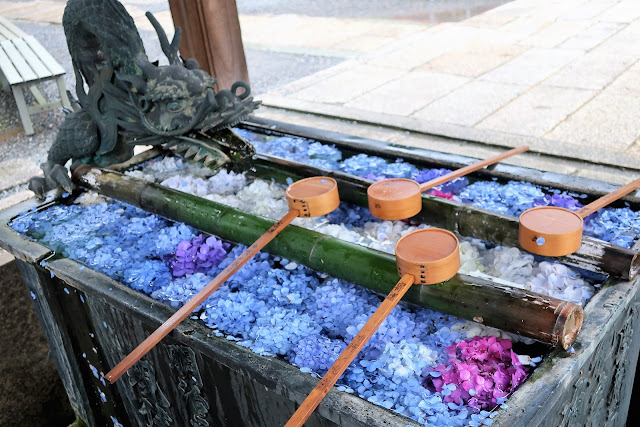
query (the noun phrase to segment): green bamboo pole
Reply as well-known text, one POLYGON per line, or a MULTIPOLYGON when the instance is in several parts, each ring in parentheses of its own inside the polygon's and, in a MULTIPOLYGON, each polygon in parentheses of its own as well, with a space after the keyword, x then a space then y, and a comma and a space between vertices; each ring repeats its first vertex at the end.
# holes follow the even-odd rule
MULTIPOLYGON (((405 301, 523 335, 554 346, 570 347, 580 328, 583 313, 580 306, 543 295, 463 275, 458 275, 450 280, 436 285, 412 287, 405 296, 405 301)), ((73 178, 77 184, 173 220, 182 222, 221 238, 249 245, 273 225, 273 221, 237 210, 221 204, 154 184, 149 183, 111 171, 88 166, 80 166, 74 171, 73 178)), ((399 278, 394 256, 295 226, 290 226, 279 234, 265 249, 269 253, 281 256, 319 271, 366 287, 382 294, 388 294, 399 278)))
MULTIPOLYGON (((422 211, 413 218, 436 227, 444 228, 463 236, 474 237, 501 245, 518 247, 518 219, 514 217, 424 194, 422 211)), ((630 280, 640 271, 640 258, 637 250, 625 248, 588 236, 583 236, 582 245, 577 252, 566 256, 554 258, 559 262, 576 267, 625 279, 630 280)), ((260 154, 254 162, 256 176, 268 179, 272 178, 283 184, 287 178, 300 179, 324 173, 338 181, 342 200, 363 206, 367 206, 366 192, 369 182, 360 178, 339 172, 322 170, 308 165, 260 154)))

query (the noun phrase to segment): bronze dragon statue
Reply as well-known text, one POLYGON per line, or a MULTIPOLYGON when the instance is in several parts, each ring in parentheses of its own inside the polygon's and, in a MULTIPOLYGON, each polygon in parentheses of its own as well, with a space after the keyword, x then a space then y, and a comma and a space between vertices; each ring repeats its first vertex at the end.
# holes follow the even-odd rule
POLYGON ((160 25, 150 12, 146 14, 155 29, 169 64, 160 66, 149 61, 133 19, 117 0, 68 0, 63 17, 63 25, 76 79, 76 92, 80 108, 67 115, 48 154, 47 161, 41 165, 45 177, 31 178, 29 188, 42 198, 47 191, 61 186, 71 192, 72 184, 65 164, 71 159, 71 170, 82 163, 104 166, 125 161, 133 156, 133 145, 158 145, 209 165, 238 164, 254 155, 253 146, 229 130, 259 106, 250 95, 250 86, 238 80, 229 90, 214 91, 215 78, 199 68, 196 59, 183 59, 178 52, 182 30, 177 27, 171 43, 160 25))

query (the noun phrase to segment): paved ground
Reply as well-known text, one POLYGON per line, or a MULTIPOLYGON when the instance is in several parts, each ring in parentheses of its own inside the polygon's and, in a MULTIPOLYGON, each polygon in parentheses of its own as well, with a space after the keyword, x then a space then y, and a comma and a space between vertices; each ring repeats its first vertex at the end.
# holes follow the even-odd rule
POLYGON ((336 66, 269 92, 262 97, 266 105, 381 124, 464 139, 509 146, 528 142, 536 151, 608 165, 637 169, 640 165, 640 65, 637 61, 640 57, 640 2, 583 0, 544 1, 517 0, 462 22, 415 29, 408 33, 393 35, 394 41, 366 52, 336 66))

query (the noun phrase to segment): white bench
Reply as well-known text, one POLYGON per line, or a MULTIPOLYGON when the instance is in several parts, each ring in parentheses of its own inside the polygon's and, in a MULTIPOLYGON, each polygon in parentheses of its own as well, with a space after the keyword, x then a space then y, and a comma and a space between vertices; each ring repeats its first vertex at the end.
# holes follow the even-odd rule
POLYGON ((28 35, 4 18, 0 17, 0 82, 5 89, 10 87, 15 98, 21 120, 26 134, 31 136, 34 132, 30 115, 52 110, 61 106, 71 108, 63 78, 65 71, 61 66, 34 37, 28 35), (55 80, 61 100, 48 103, 35 85, 48 80, 55 80), (31 92, 38 105, 32 106, 27 106, 22 89, 27 87, 31 92))

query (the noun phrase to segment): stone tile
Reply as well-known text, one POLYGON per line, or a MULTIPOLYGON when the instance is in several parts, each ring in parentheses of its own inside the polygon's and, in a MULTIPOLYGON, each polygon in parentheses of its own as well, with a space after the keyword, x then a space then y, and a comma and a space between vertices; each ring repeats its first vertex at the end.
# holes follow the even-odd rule
POLYGON ((533 88, 481 122, 476 126, 480 128, 489 129, 511 133, 535 136, 541 136, 550 130, 578 108, 585 102, 594 95, 594 91, 546 86, 538 86, 533 88))
POLYGON ((593 48, 601 43, 623 28, 624 28, 625 24, 605 22, 598 22, 587 29, 570 38, 559 46, 560 48, 573 49, 579 49, 588 50, 593 48))
POLYGON ((571 61, 583 52, 579 50, 567 49, 549 49, 533 48, 520 55, 503 65, 481 76, 481 80, 487 80, 496 82, 527 85, 535 85, 571 61))
POLYGON ((516 13, 509 13, 505 12, 501 13, 496 10, 497 8, 482 14, 477 15, 468 19, 464 21, 465 25, 484 28, 498 28, 503 26, 513 21, 518 17, 516 13))
POLYGON ((640 40, 640 21, 636 20, 615 34, 614 34, 594 49, 595 52, 614 54, 618 54, 635 55, 640 56, 640 43, 637 41, 640 40))
POLYGON ((453 75, 421 71, 413 71, 398 78, 347 103, 345 107, 350 107, 382 113, 406 116, 423 107, 432 101, 442 96, 467 82, 467 78, 453 75))
POLYGON ((623 0, 605 11, 598 17, 599 21, 629 23, 640 17, 640 3, 636 0, 623 0))
POLYGON ((280 50, 284 48, 303 47, 309 49, 322 49, 326 50, 337 49, 341 50, 346 49, 340 45, 351 39, 363 36, 393 37, 429 27, 409 24, 405 28, 395 23, 380 22, 369 20, 347 19, 328 17, 314 17, 291 14, 281 15, 262 15, 254 16, 240 15, 243 42, 248 45, 259 46, 273 50, 280 50))
POLYGON ((550 23, 563 18, 562 17, 575 11, 575 9, 584 7, 585 0, 546 0, 543 4, 535 0, 530 6, 529 16, 547 19, 549 23, 550 23))
POLYGON ((24 4, 17 3, 9 1, 0 1, 0 15, 4 17, 6 17, 11 13, 16 10, 21 10, 25 8, 24 4))
POLYGON ((388 22, 383 20, 371 20, 371 25, 367 34, 371 36, 398 38, 405 37, 412 34, 417 34, 432 29, 432 25, 427 23, 409 22, 410 21, 400 23, 391 21, 388 22))
POLYGON ((521 41, 519 44, 525 46, 545 48, 550 48, 555 47, 569 38, 574 36, 579 32, 583 30, 592 24, 590 21, 556 21, 521 41))
POLYGON ((396 128, 442 136, 446 138, 453 138, 455 143, 461 140, 501 146, 510 148, 525 144, 530 145, 535 151, 562 158, 572 157, 578 161, 586 161, 637 169, 639 162, 636 158, 632 158, 618 151, 604 150, 600 147, 583 145, 572 151, 568 151, 567 147, 573 147, 573 144, 568 144, 554 140, 475 127, 462 126, 453 124, 380 113, 353 108, 348 108, 338 104, 315 103, 294 99, 289 97, 285 98, 271 95, 263 98, 264 104, 273 107, 304 112, 312 112, 316 114, 342 119, 354 122, 375 123, 396 128))
POLYGON ((419 70, 424 70, 469 76, 478 76, 499 66, 523 52, 526 48, 508 44, 488 44, 472 43, 460 49, 446 53, 417 68, 419 70))
POLYGON ((451 23, 448 25, 439 25, 433 28, 438 30, 433 32, 432 30, 430 39, 436 39, 433 41, 445 42, 454 48, 460 46, 465 45, 471 42, 497 41, 497 36, 499 32, 489 29, 478 28, 465 25, 465 22, 459 23, 451 23))
POLYGON ((308 22, 298 15, 284 14, 282 15, 269 15, 251 16, 243 15, 239 17, 243 42, 248 43, 261 44, 268 43, 274 46, 285 45, 289 44, 292 36, 296 31, 301 30, 308 22))
MULTIPOLYGON (((289 32, 286 43, 293 46, 303 46, 309 48, 329 49, 334 48, 349 39, 366 34, 370 34, 374 33, 377 24, 370 21, 364 21, 352 19, 327 18, 319 17, 303 17, 301 21, 304 24, 289 32)), ((384 23, 379 25, 384 28, 384 23)), ((262 35, 263 40, 266 37, 262 35)))
POLYGON ((42 175, 40 168, 34 163, 25 159, 15 159, 2 162, 0 162, 0 191, 2 191, 27 182, 33 176, 38 175, 42 175))
POLYGON ((589 178, 618 185, 623 185, 628 183, 637 178, 638 178, 638 172, 621 169, 614 169, 616 168, 594 165, 589 165, 590 167, 580 168, 572 175, 579 177, 589 178))
POLYGON ((377 52, 372 52, 362 59, 366 62, 372 64, 398 68, 406 70, 410 70, 427 62, 436 57, 470 43, 480 41, 495 42, 499 36, 495 31, 472 27, 457 23, 456 25, 448 24, 440 24, 427 31, 416 33, 404 38, 400 39, 377 52))
POLYGON ((2 249, 0 249, 0 267, 1 267, 11 262, 15 259, 15 257, 6 251, 2 249))
POLYGON ((640 159, 640 136, 638 139, 625 150, 625 153, 638 158, 640 159))
POLYGON ((629 71, 640 71, 640 60, 638 60, 627 70, 629 71))
POLYGON ((2 15, 9 19, 17 19, 40 22, 44 22, 61 25, 62 21, 62 17, 65 5, 64 3, 60 3, 48 1, 41 2, 32 2, 31 7, 27 7, 2 15))
MULTIPOLYGON (((442 138, 436 139, 428 135, 423 135, 416 133, 410 133, 408 134, 398 135, 390 140, 390 142, 403 145, 416 147, 482 159, 497 155, 502 152, 506 151, 507 148, 486 145, 478 143, 470 143, 454 140, 442 138)), ((572 174, 576 172, 579 164, 578 162, 556 157, 527 152, 504 160, 503 163, 512 165, 565 174, 572 174)))
POLYGON ((609 86, 606 90, 606 93, 611 96, 631 96, 640 97, 640 67, 636 67, 636 68, 628 70, 617 77, 609 86))
POLYGON ((515 85, 475 80, 464 85, 412 115, 413 117, 462 125, 471 126, 477 123, 525 91, 528 87, 520 85, 515 85))
POLYGON ((305 77, 299 79, 287 84, 275 88, 270 90, 270 93, 285 95, 295 93, 305 88, 318 84, 319 82, 334 76, 345 72, 360 66, 361 64, 356 60, 348 60, 331 67, 327 68, 305 77))
POLYGON ((20 191, 0 200, 0 210, 3 210, 36 196, 33 192, 29 190, 24 191, 20 191))
POLYGON ((589 52, 586 55, 579 57, 543 82, 545 85, 589 89, 602 89, 619 75, 629 68, 637 59, 635 56, 594 52, 589 52))
POLYGON ((361 35, 343 40, 330 47, 330 49, 336 49, 360 52, 366 52, 381 47, 394 41, 394 37, 383 37, 375 35, 370 35, 361 35))
POLYGON ((615 0, 609 1, 592 1, 588 2, 584 1, 563 15, 563 20, 590 20, 594 19, 616 4, 615 0))
POLYGON ((254 116, 315 128, 335 132, 383 141, 388 141, 398 134, 402 134, 405 132, 381 126, 370 125, 353 121, 344 120, 304 113, 300 113, 286 110, 265 107, 257 110, 254 116))
POLYGON ((500 28, 499 31, 504 41, 515 43, 527 38, 543 29, 550 24, 553 20, 547 17, 542 16, 532 16, 528 15, 520 17, 516 20, 500 28))
POLYGON ((640 137, 640 99, 636 96, 625 96, 617 94, 613 91, 605 90, 545 136, 547 138, 608 152, 623 152, 640 137))
POLYGON ((290 95, 293 97, 314 102, 343 103, 372 90, 398 77, 404 73, 400 70, 369 65, 364 64, 355 66, 351 69, 317 82, 313 85, 290 95))
POLYGON ((408 71, 440 55, 449 49, 444 45, 436 43, 431 44, 425 43, 415 43, 395 48, 389 50, 371 54, 364 58, 365 62, 377 66, 386 66, 408 71))

